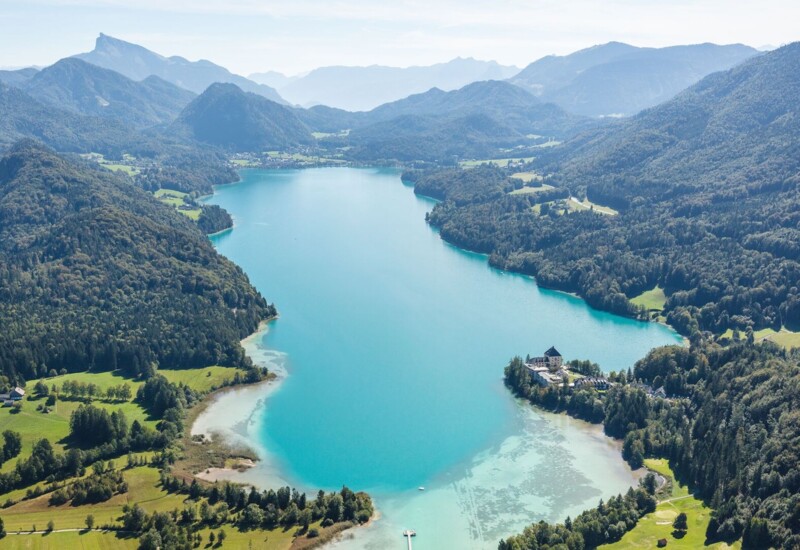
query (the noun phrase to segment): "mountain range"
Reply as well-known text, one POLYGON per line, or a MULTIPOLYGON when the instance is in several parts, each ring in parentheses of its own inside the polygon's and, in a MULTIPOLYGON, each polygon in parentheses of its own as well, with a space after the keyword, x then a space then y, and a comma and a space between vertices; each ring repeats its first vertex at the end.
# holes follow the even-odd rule
POLYGON ((306 126, 300 121, 292 110, 256 94, 245 92, 232 83, 217 83, 212 85, 185 108, 171 127, 175 132, 199 141, 221 147, 226 150, 241 152, 283 149, 313 144, 315 140, 306 126))
POLYGON ((42 102, 34 98, 23 90, 0 82, 0 150, 4 150, 20 139, 31 138, 38 140, 60 151, 71 152, 107 152, 123 143, 130 144, 131 130, 120 121, 103 119, 96 116, 87 116, 42 102))
POLYGON ((553 151, 553 165, 559 165, 565 181, 577 185, 581 182, 591 182, 586 191, 602 202, 625 206, 640 200, 670 200, 677 194, 706 192, 703 200, 708 204, 738 199, 772 188, 776 190, 794 188, 800 180, 800 142, 796 138, 800 133, 797 98, 800 94, 800 43, 794 43, 769 53, 761 55, 727 71, 712 74, 667 102, 613 126, 602 127, 577 137, 564 145, 561 151, 553 151))
POLYGON ((659 48, 641 48, 618 42, 611 42, 563 56, 548 56, 532 63, 512 78, 510 82, 526 88, 544 101, 555 103, 572 113, 590 116, 628 116, 667 100, 679 92, 711 73, 728 69, 757 54, 758 50, 741 44, 729 45, 702 44, 659 48))
POLYGON ((194 93, 178 87, 156 76, 149 76, 139 82, 130 79, 114 71, 96 66, 76 58, 66 58, 33 74, 31 78, 21 83, 20 87, 37 99, 58 108, 67 109, 83 114, 116 119, 136 127, 146 127, 172 121, 185 106, 195 97, 194 93))
POLYGON ((469 58, 457 58, 448 62, 425 66, 415 66, 404 68, 375 65, 364 67, 335 66, 318 68, 301 77, 289 77, 273 72, 249 75, 251 79, 277 87, 280 95, 290 102, 305 107, 321 105, 352 111, 368 111, 380 105, 435 88, 447 91, 457 89, 476 81, 507 79, 519 71, 517 67, 501 65, 494 61, 482 61, 469 58))
POLYGON ((138 45, 120 40, 101 33, 96 40, 95 48, 91 52, 79 54, 75 57, 101 67, 113 70, 134 80, 142 80, 152 75, 157 76, 175 85, 198 94, 203 92, 207 87, 216 82, 233 83, 246 91, 258 94, 278 103, 286 103, 273 88, 251 81, 207 60, 191 61, 179 56, 165 57, 138 45))
POLYGON ((570 137, 594 124, 592 120, 570 114, 552 103, 543 103, 525 90, 503 81, 481 81, 450 92, 435 89, 381 106, 349 122, 356 123, 348 136, 348 141, 354 148, 351 154, 364 160, 386 158, 448 161, 453 158, 478 157, 493 153, 502 148, 532 145, 543 136, 561 139, 570 137))

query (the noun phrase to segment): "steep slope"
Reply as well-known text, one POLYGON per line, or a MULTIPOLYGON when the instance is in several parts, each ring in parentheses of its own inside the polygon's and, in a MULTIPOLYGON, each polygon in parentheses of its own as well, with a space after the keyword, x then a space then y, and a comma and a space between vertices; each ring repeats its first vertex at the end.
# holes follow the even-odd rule
MULTIPOLYGON (((672 100, 624 122, 583 134, 535 161, 532 169, 547 176, 543 182, 558 189, 531 193, 487 195, 490 178, 471 180, 473 186, 464 192, 462 171, 435 175, 445 201, 435 207, 429 217, 449 242, 490 254, 494 265, 534 275, 540 285, 578 293, 594 306, 628 315, 649 316, 628 299, 660 286, 668 297, 660 314, 687 337, 706 330, 719 335, 727 330, 800 328, 800 161, 800 42, 751 59, 727 72, 713 74, 672 100), (576 207, 576 200, 558 201, 570 195, 619 210, 617 214, 576 207), (448 189, 461 190, 457 200, 449 198, 448 189)), ((424 177, 416 184, 425 187, 424 177)))
POLYGON ((150 76, 140 82, 136 82, 114 71, 95 66, 76 58, 66 58, 38 72, 23 85, 28 93, 39 100, 84 114, 117 119, 135 127, 145 127, 172 121, 178 114, 196 95, 154 76, 150 76))
POLYGON ((233 84, 213 84, 184 109, 172 127, 177 133, 186 135, 199 141, 219 146, 231 151, 260 151, 312 144, 314 140, 306 126, 298 119, 293 110, 254 94, 245 92, 233 84))
POLYGON ((131 129, 120 122, 82 115, 55 107, 38 101, 20 89, 0 83, 0 151, 6 149, 19 139, 28 137, 37 139, 60 151, 79 152, 107 152, 117 149, 122 143, 130 143, 132 139, 131 129))
POLYGON ((2 82, 12 86, 19 86, 23 84, 35 75, 38 71, 38 69, 32 68, 26 68, 15 70, 0 70, 0 82, 2 82))
POLYGON ((455 157, 472 157, 492 154, 502 148, 534 144, 531 136, 568 137, 594 124, 591 120, 569 114, 553 104, 544 104, 523 89, 505 82, 485 81, 470 84, 458 90, 447 92, 436 89, 379 107, 360 116, 348 139, 356 148, 351 154, 362 159, 396 158, 402 160, 451 160, 455 157))
POLYGON ((507 79, 520 70, 515 67, 503 66, 493 61, 481 61, 470 58, 457 58, 448 62, 433 65, 402 68, 382 66, 357 67, 335 66, 316 69, 304 76, 283 83, 278 91, 289 101, 306 107, 319 104, 351 111, 367 111, 380 105, 435 88, 447 91, 457 89, 475 81, 507 79))
POLYGON ((227 82, 235 84, 246 91, 258 94, 278 103, 286 103, 273 88, 253 82, 241 76, 230 73, 227 69, 206 60, 192 62, 178 56, 164 57, 141 46, 120 40, 101 33, 96 41, 95 49, 90 52, 74 56, 98 66, 113 70, 137 81, 142 80, 149 76, 154 75, 180 87, 200 94, 210 85, 216 82, 227 82))
POLYGON ((701 192, 717 199, 739 192, 750 192, 765 184, 779 186, 795 178, 800 170, 800 116, 797 102, 800 92, 800 43, 795 43, 751 60, 728 71, 711 75, 665 104, 646 111, 620 125, 581 136, 568 144, 559 152, 564 176, 571 182, 589 181, 589 194, 601 195, 624 206, 640 197, 644 200, 670 200, 675 193, 701 192))
POLYGON ((154 363, 164 368, 190 367, 214 364, 238 365, 247 362, 238 341, 257 327, 258 322, 273 312, 239 268, 216 253, 206 238, 189 220, 117 176, 88 164, 71 162, 32 142, 23 142, 0 161, 0 311, 0 363, 4 374, 17 381, 45 375, 50 369, 72 371, 121 369, 133 374, 151 368, 154 363))
POLYGON ((554 102, 570 112, 590 116, 631 115, 669 99, 682 90, 714 72, 728 69, 757 54, 755 49, 742 45, 722 46, 707 44, 661 48, 640 48, 614 42, 562 56, 549 56, 531 64, 509 81, 515 84, 524 87, 545 101, 554 102))

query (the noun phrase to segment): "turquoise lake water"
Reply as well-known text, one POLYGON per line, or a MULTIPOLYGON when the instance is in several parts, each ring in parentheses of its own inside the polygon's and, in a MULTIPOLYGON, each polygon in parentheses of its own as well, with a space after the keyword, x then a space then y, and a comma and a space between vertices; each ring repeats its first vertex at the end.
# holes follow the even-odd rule
POLYGON ((388 496, 433 485, 456 466, 520 434, 520 407, 501 383, 503 368, 513 355, 540 354, 554 344, 567 359, 590 358, 609 371, 628 367, 654 347, 679 342, 677 335, 663 326, 638 322, 593 310, 574 297, 538 288, 532 279, 491 269, 484 256, 468 253, 446 244, 423 219, 434 203, 414 195, 396 170, 332 168, 277 171, 243 170, 241 183, 220 187, 210 201, 227 209, 235 219, 235 229, 212 238, 218 250, 241 266, 261 293, 278 307, 280 318, 271 324, 264 345, 285 353, 288 377, 269 401, 259 436, 289 478, 309 487, 337 488, 343 485, 388 496))

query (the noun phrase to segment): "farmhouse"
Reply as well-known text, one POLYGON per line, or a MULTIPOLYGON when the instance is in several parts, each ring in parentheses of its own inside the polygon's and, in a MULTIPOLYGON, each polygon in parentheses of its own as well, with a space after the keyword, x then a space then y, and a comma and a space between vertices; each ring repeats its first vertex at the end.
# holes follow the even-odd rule
POLYGON ((19 387, 15 387, 14 389, 7 393, 0 394, 0 401, 18 401, 22 400, 25 394, 25 390, 19 387))

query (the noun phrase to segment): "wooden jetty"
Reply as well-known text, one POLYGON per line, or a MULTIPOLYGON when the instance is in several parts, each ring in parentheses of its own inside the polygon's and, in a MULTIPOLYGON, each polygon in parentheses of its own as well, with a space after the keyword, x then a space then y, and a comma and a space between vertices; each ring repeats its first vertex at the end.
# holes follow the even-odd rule
POLYGON ((407 538, 408 550, 412 550, 412 537, 416 536, 416 532, 414 530, 408 529, 403 532, 403 536, 407 538))

